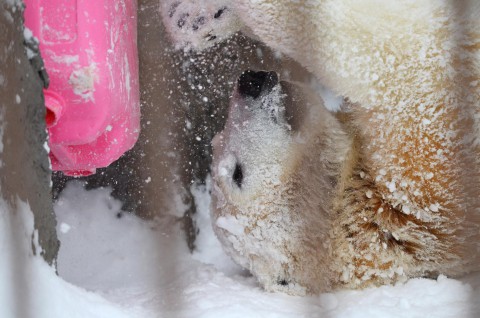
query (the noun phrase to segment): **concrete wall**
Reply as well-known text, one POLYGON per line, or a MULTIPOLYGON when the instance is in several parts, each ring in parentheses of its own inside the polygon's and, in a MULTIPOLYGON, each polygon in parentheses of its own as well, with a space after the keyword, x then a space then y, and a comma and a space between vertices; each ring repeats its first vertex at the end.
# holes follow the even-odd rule
POLYGON ((35 227, 38 231, 43 257, 51 264, 56 257, 59 246, 55 230, 56 222, 52 205, 50 189, 50 172, 48 159, 44 144, 46 140, 46 131, 44 119, 45 113, 42 90, 44 84, 41 59, 38 57, 31 61, 27 57, 24 37, 22 12, 21 7, 13 1, 0 0, 0 128, 3 132, 0 144, 3 144, 3 149, 0 153, 0 189, 1 197, 16 211, 17 198, 29 204, 34 214, 35 227))

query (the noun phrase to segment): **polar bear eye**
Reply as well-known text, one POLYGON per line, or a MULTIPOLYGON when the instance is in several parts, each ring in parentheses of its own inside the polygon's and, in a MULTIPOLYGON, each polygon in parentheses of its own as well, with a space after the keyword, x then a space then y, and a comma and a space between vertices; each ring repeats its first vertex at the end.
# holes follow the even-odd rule
POLYGON ((235 166, 235 168, 232 176, 233 180, 238 187, 240 188, 242 187, 243 177, 243 170, 241 166, 237 163, 235 166))

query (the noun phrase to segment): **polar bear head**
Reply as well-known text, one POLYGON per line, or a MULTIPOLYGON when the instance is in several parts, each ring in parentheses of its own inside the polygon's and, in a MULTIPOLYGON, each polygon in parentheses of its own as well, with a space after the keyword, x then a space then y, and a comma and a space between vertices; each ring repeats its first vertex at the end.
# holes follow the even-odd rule
POLYGON ((307 88, 294 83, 280 81, 276 73, 260 71, 246 71, 239 78, 231 100, 228 120, 223 131, 213 139, 214 155, 212 172, 214 183, 212 206, 214 229, 227 252, 236 262, 250 270, 267 290, 299 294, 327 289, 330 279, 328 265, 330 243, 329 232, 331 220, 333 199, 344 161, 351 146, 351 139, 335 118, 324 108, 321 100, 307 88))
POLYGON ((240 21, 233 12, 229 0, 214 0, 206 1, 184 0, 161 0, 160 7, 163 21, 166 28, 177 48, 201 50, 205 49, 227 38, 239 30, 241 25, 240 21))

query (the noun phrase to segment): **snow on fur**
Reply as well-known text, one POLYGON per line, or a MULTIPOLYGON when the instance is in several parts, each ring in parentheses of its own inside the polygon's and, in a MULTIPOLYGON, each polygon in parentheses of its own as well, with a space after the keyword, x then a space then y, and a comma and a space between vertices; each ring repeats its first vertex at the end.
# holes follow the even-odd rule
MULTIPOLYGON (((247 28, 268 45, 300 62, 337 94, 347 97, 353 104, 351 121, 360 136, 367 179, 347 186, 354 192, 346 194, 335 233, 353 238, 349 240, 339 237, 338 263, 343 263, 342 276, 347 286, 354 287, 399 281, 411 277, 442 273, 458 275, 477 269, 480 261, 479 249, 480 205, 480 136, 479 33, 479 1, 450 2, 433 0, 392 2, 341 0, 298 1, 256 0, 230 1, 229 6, 247 28), (383 245, 394 246, 383 254, 383 245)), ((226 30, 230 33, 237 25, 232 24, 226 30)), ((200 50, 208 44, 203 40, 200 50)))

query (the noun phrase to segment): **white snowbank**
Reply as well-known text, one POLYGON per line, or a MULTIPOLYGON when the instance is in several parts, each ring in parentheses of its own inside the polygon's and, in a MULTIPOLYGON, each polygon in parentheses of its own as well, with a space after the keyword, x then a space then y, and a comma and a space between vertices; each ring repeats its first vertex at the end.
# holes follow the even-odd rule
MULTIPOLYGON (((32 244, 33 226, 33 216, 28 204, 17 200, 15 208, 10 206, 0 198, 0 250, 3 254, 0 258, 0 318, 54 318, 67 317, 72 318, 131 317, 128 313, 115 304, 107 301, 97 294, 85 291, 81 288, 74 286, 57 277, 53 269, 46 264, 39 256, 34 256, 31 248, 32 244)), ((39 252, 38 244, 34 238, 34 244, 39 252)))
POLYGON ((143 221, 129 214, 121 212, 119 202, 111 198, 108 189, 85 191, 79 182, 69 184, 55 207, 58 218, 58 234, 62 243, 58 263, 58 270, 63 279, 55 276, 54 271, 37 256, 33 256, 29 248, 33 231, 32 217, 27 204, 20 203, 16 216, 12 216, 12 209, 2 202, 0 206, 0 247, 4 254, 0 261, 0 317, 34 317, 38 318, 77 317, 223 317, 403 317, 480 317, 480 307, 477 303, 480 290, 480 275, 473 275, 462 282, 441 277, 437 280, 415 279, 405 284, 361 291, 346 291, 312 297, 298 297, 267 293, 260 289, 253 278, 233 264, 223 253, 209 226, 208 211, 209 201, 208 186, 194 186, 193 191, 199 210, 196 221, 200 228, 197 251, 193 255, 188 252, 181 229, 172 217, 166 217, 156 223, 143 221))

